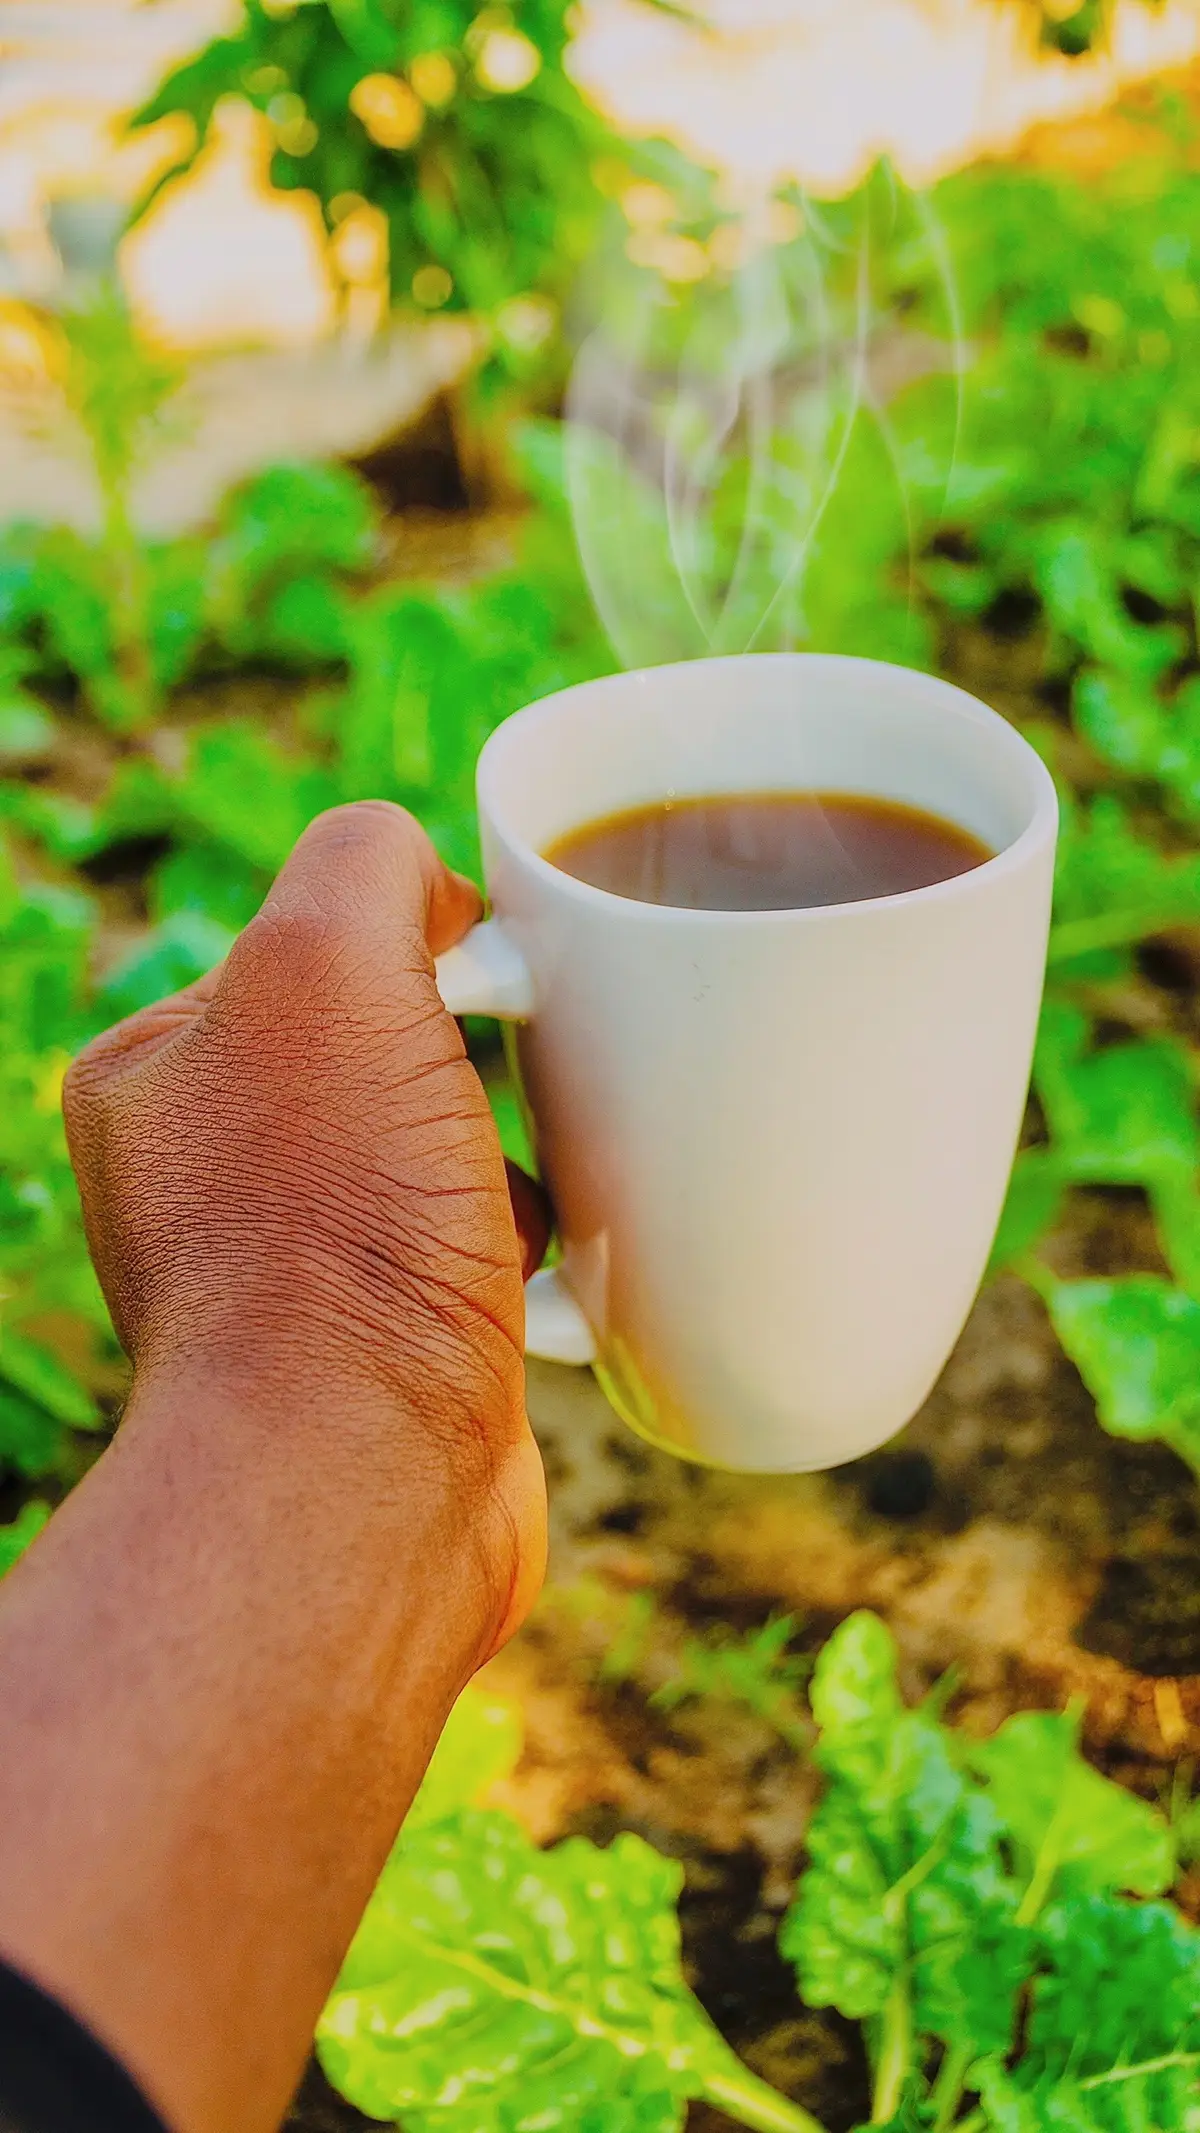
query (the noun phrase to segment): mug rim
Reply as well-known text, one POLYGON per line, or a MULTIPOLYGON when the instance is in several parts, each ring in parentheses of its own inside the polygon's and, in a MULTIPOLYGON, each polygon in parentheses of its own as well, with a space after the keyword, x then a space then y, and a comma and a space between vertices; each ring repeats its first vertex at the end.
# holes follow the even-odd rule
POLYGON ((476 774, 477 809, 515 857, 545 884, 587 906, 633 919, 744 926, 771 922, 824 921, 930 904, 991 886, 1017 870, 1058 837, 1060 805, 1052 776, 1036 750, 1003 715, 961 687, 918 669, 856 655, 776 652, 725 655, 719 658, 678 661, 596 677, 552 692, 511 714, 492 732, 480 753, 476 774), (559 868, 507 824, 487 793, 498 756, 515 741, 515 729, 542 722, 584 691, 628 686, 652 676, 665 676, 696 668, 742 667, 750 661, 797 667, 854 670, 903 678, 941 697, 947 707, 972 724, 992 730, 1031 776, 1032 806, 1029 822, 1013 841, 968 871, 910 890, 830 904, 732 911, 648 902, 597 887, 559 868))

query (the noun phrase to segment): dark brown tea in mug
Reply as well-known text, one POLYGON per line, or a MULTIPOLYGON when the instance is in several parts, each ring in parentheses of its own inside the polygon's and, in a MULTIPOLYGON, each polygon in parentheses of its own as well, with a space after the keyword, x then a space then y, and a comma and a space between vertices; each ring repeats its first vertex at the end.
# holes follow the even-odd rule
POLYGON ((773 792, 665 800, 593 822, 569 833, 546 850, 544 856, 563 872, 609 893, 650 904, 715 911, 748 911, 811 908, 885 897, 923 888, 973 870, 994 855, 979 839, 951 822, 902 803, 838 793, 773 792))

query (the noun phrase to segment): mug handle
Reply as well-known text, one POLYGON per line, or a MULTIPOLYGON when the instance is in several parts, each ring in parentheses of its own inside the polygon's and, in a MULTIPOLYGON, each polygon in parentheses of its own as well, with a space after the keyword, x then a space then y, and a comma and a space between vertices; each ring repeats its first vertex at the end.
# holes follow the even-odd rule
MULTIPOLYGON (((479 1014, 514 1021, 527 1019, 533 1011, 533 980, 522 955, 494 918, 478 924, 462 942, 435 961, 435 977, 445 1008, 456 1016, 479 1014)), ((596 1360, 597 1346, 590 1325, 556 1269, 542 1269, 525 1286, 527 1356, 582 1368, 596 1360)))

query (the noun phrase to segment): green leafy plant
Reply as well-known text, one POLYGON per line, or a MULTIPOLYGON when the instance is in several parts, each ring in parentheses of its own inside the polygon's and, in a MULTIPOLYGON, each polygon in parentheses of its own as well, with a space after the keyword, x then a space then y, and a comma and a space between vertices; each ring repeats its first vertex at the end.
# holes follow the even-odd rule
POLYGON ((126 500, 95 541, 64 527, 14 526, 0 545, 0 619, 7 628, 11 681, 9 754, 26 755, 39 747, 43 734, 29 725, 30 684, 78 683, 84 703, 103 725, 121 735, 140 734, 160 715, 168 692, 202 673, 256 664, 287 670, 337 669, 353 656, 347 595, 373 561, 378 521, 365 485, 342 469, 296 465, 269 468, 228 497, 213 536, 144 543, 128 529, 126 500), (11 724, 19 707, 23 723, 11 724))
POLYGON ((668 1712, 690 1703, 741 1707, 760 1719, 797 1753, 805 1753, 812 1741, 812 1727, 803 1703, 803 1687, 812 1668, 809 1658, 791 1649, 801 1623, 793 1614, 773 1614, 761 1627, 743 1632, 719 1623, 700 1636, 673 1636, 671 1620, 651 1590, 619 1592, 597 1577, 586 1576, 569 1585, 548 1587, 541 1604, 546 1611, 565 1614, 596 1637, 601 1647, 594 1668, 600 1682, 611 1685, 638 1684, 653 1708, 668 1712))
POLYGON ((753 2076, 727 2047, 683 1982, 675 1907, 682 1871, 633 1835, 620 1835, 606 1851, 576 1837, 542 1853, 509 1816, 470 1804, 514 1760, 521 1741, 513 1721, 488 1717, 486 1699, 470 1691, 458 1708, 364 1917, 318 2031, 318 2054, 333 2085, 374 2119, 399 2120, 413 2133, 515 2133, 528 2124, 575 2133, 677 2133, 690 2098, 702 2096, 737 2122, 770 2133, 821 2133, 809 2115, 753 2076))
POLYGON ((153 717, 165 685, 175 679, 192 630, 195 599, 181 565, 183 550, 154 550, 138 539, 130 499, 134 480, 160 434, 181 378, 177 367, 149 350, 137 333, 119 289, 109 282, 64 317, 56 354, 65 418, 78 430, 95 474, 102 524, 92 540, 65 528, 12 527, 0 553, 0 617, 7 632, 40 651, 42 666, 68 670, 79 678, 97 714, 116 728, 129 728, 153 717))
POLYGON ((1195 1389, 1200 1340, 1200 1134, 1195 1115, 1191 1062, 1184 1047, 1173 1039, 1132 1040, 1095 1049, 1087 1014, 1052 993, 1044 1015, 1035 1064, 1035 1085, 1049 1132, 1049 1142, 1020 1156, 996 1253, 997 1263, 1011 1262, 1044 1297, 1061 1341, 1095 1395, 1101 1419, 1112 1432, 1134 1438, 1162 1437, 1200 1474, 1200 1406, 1195 1389), (1176 1280, 1149 1273, 1114 1280, 1064 1281, 1032 1249, 1058 1213, 1069 1188, 1087 1186, 1140 1186, 1156 1212, 1163 1249, 1176 1280))
MULTIPOLYGON (((1199 656, 1194 591, 1200 572, 1195 350, 1200 326, 1200 185, 1180 151, 1177 117, 1166 104, 1145 114, 1146 155, 1092 184, 1028 169, 968 171, 939 187, 931 205, 953 273, 961 332, 972 357, 960 418, 928 383, 918 383, 889 410, 891 439, 910 508, 907 548, 892 551, 891 575, 908 570, 941 665, 953 671, 983 642, 999 675, 1009 645, 1028 734, 1056 771, 1063 817, 1047 1007, 1034 1075, 1040 1113, 1017 1168, 993 1263, 1019 1272, 1044 1296, 1059 1336, 1095 1398, 1100 1419, 1119 1435, 1165 1438, 1195 1469, 1199 1445, 1192 1383, 1200 1353, 1200 1235, 1193 1072, 1181 1041, 1116 1035, 1143 943, 1200 923, 1200 875, 1192 835, 1200 813, 1200 722, 1195 711, 1199 656), (1153 1206, 1160 1253, 1140 1273, 1109 1281, 1063 1281, 1040 1248, 1077 1191, 1137 1188, 1153 1206), (929 481, 931 464, 950 468, 942 485, 929 481)), ((944 313, 945 278, 902 232, 881 263, 881 277, 907 320, 932 328, 944 313)))
POLYGON ((75 892, 21 880, 6 847, 0 844, 0 1465, 29 1481, 72 1478, 77 1431, 95 1431, 102 1419, 87 1369, 66 1360, 50 1329, 64 1319, 80 1328, 75 1346, 97 1366, 112 1349, 103 1303, 87 1255, 75 1187, 66 1151, 60 1106, 61 1080, 70 1055, 89 1030, 83 995, 93 913, 75 892))
MULTIPOLYGON (((841 1625, 820 1654, 811 1692, 826 1788, 809 1833, 809 1860, 780 1936, 806 2001, 861 2023, 874 2074, 873 2125, 944 2133, 1034 2133, 1057 2125, 1077 2133, 1186 2133, 1200 2122, 1194 2071, 1200 2063, 1200 1934, 1161 1898, 1175 1877, 1179 1824, 1102 1777, 1079 1754, 1079 1712, 1017 1714, 989 1740, 973 1741, 943 1724, 932 1701, 908 1710, 897 1691, 895 1648, 878 1618, 860 1613, 841 1625)), ((678 2129, 689 2097, 701 2097, 743 2125, 821 2133, 814 2118, 746 2073, 682 1984, 675 1905, 680 1871, 630 1835, 603 1851, 577 1838, 540 1853, 507 1815, 475 1804, 515 1763, 521 1745, 517 1714, 475 1689, 460 1702, 361 1926, 318 2031, 320 2058, 334 2086, 371 2116, 436 2133, 516 2133, 520 2126, 678 2129)))
POLYGON ((809 1833, 809 1863, 780 1937, 805 1999, 862 2023, 874 2079, 873 2125, 1015 2133, 1060 2126, 1082 2133, 1133 2133, 1134 2127, 1185 2129, 1200 2123, 1195 2076, 1200 2060, 1200 1934, 1159 1898, 1175 1879, 1175 1845, 1165 1817, 1096 1773, 1078 1754, 1079 1714, 1019 1713, 988 1741, 972 1742, 943 1725, 929 1708, 906 1709, 897 1688, 895 1647, 877 1617, 859 1613, 835 1631, 818 1660, 811 1692, 826 1788, 809 1833))
POLYGON ((695 1699, 705 1699, 712 1703, 741 1705, 772 1727, 786 1744, 801 1754, 811 1746, 811 1729, 799 1696, 810 1671, 810 1661, 790 1650, 798 1625, 795 1615, 775 1614, 759 1628, 740 1635, 732 1630, 717 1628, 706 1637, 686 1639, 674 1676, 654 1691, 650 1700, 657 1707, 669 1711, 695 1699))
POLYGON ((132 123, 141 128, 178 113, 192 121, 193 145, 154 190, 177 179, 203 149, 220 99, 235 94, 265 113, 274 133, 271 181, 282 190, 302 187, 318 197, 331 230, 364 199, 387 219, 389 281, 394 300, 424 309, 469 310, 491 321, 499 354, 516 367, 540 348, 546 325, 530 299, 559 297, 591 241, 600 204, 591 166, 608 133, 574 87, 563 67, 568 11, 564 0, 521 0, 481 9, 473 0, 294 0, 248 0, 242 26, 170 74, 132 123))

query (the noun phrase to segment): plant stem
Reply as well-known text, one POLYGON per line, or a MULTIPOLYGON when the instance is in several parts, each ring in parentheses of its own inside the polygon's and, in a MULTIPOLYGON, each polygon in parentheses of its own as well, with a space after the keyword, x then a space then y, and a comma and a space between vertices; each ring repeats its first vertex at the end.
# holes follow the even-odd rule
POLYGON ((871 2125, 887 2124, 899 2109, 910 2068, 912 2048, 912 2027, 907 1975, 902 1973, 896 1980, 883 2015, 881 2042, 875 2078, 871 2125))
POLYGON ((1200 2065, 1200 2053, 1177 2052, 1163 2055, 1156 2059, 1113 2069, 1108 2072, 1081 2080, 1078 2085, 1081 2092, 1091 2092, 1106 2086, 1136 2079, 1145 2079, 1166 2071, 1200 2065))
POLYGON ((1034 1873, 1016 1914, 1015 1922, 1018 1927, 1030 1927, 1035 1922, 1039 1912, 1049 1893, 1057 1867, 1057 1855, 1044 1845, 1035 1866, 1034 1873))
POLYGON ((1197 913, 1194 894, 1186 893, 1175 907, 1147 906, 1102 914, 1094 918, 1063 921, 1052 930, 1048 959, 1052 965, 1086 953, 1128 945, 1176 926, 1195 922, 1197 913))
POLYGON ((125 691, 124 724, 143 725, 156 709, 149 644, 149 587, 145 556, 131 518, 126 484, 114 482, 106 497, 104 544, 110 564, 113 593, 112 607, 117 668, 125 691))
POLYGON ((794 2103, 742 2066, 729 2074, 712 2075, 704 2082, 703 2099, 727 2116, 757 2133, 825 2133, 825 2128, 801 2106, 794 2103))
POLYGON ((973 2056, 973 2047, 968 2043, 960 2043, 947 2050, 934 2086, 931 2099, 935 2112, 933 2133, 947 2133, 953 2124, 962 2096, 966 2078, 973 2056))

